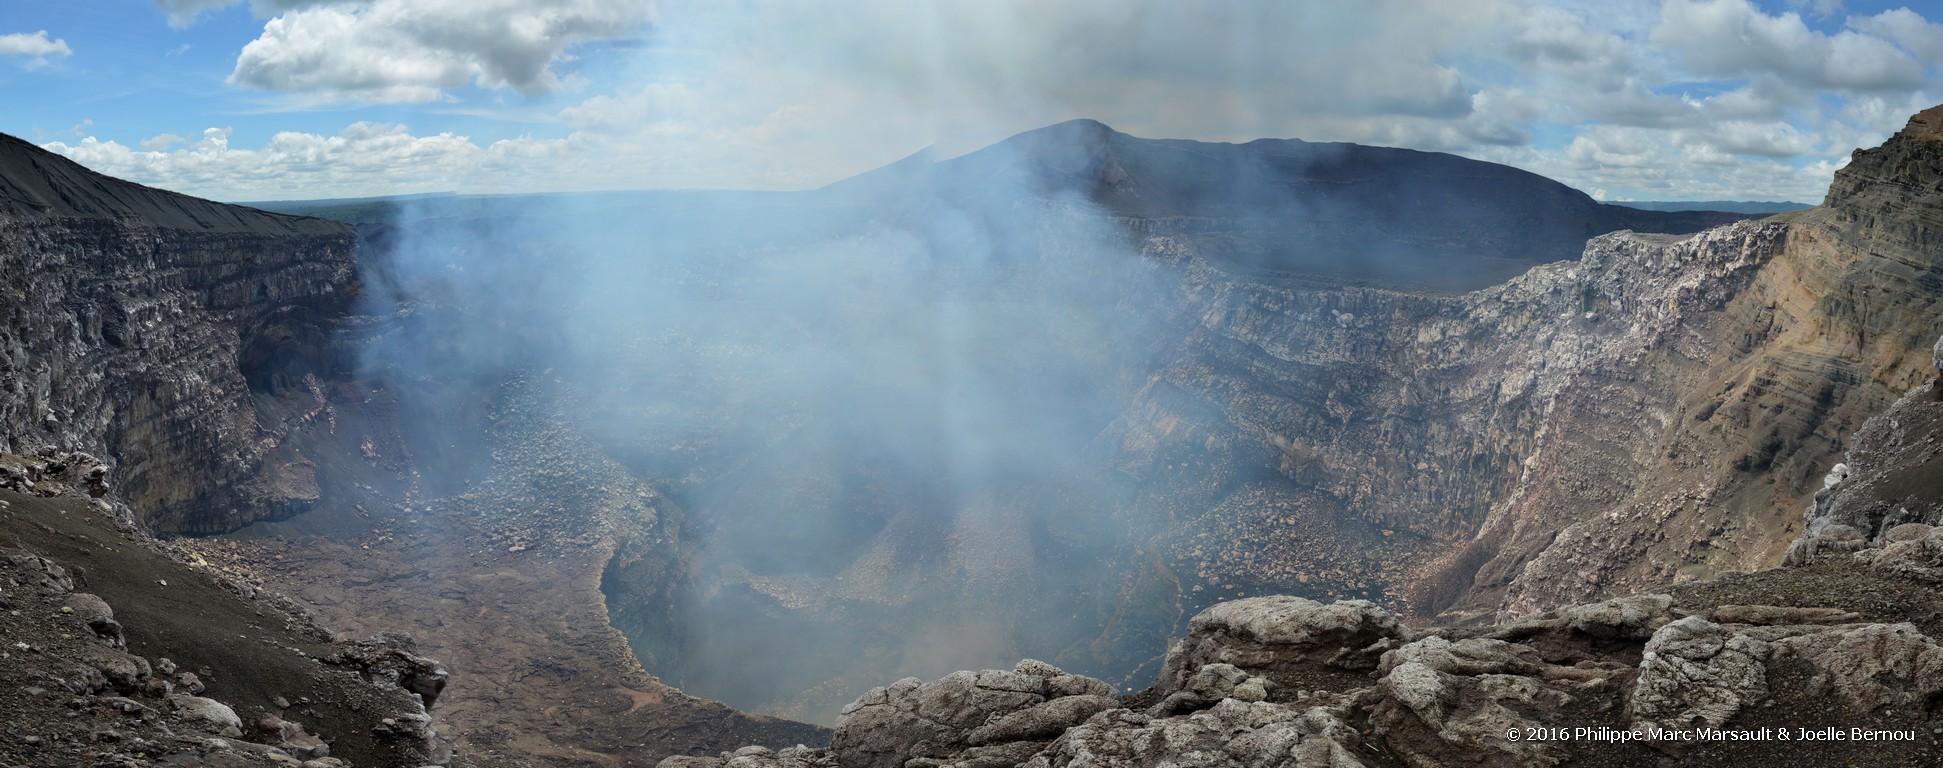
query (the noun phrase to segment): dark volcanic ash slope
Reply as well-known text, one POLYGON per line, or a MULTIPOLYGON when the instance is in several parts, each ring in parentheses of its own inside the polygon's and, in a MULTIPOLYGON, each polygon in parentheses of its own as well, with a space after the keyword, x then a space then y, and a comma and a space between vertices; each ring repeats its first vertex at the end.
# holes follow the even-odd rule
POLYGON ((317 377, 342 366, 332 355, 331 325, 358 293, 350 228, 332 222, 225 205, 108 178, 12 137, 0 136, 0 272, 6 283, 0 302, 0 448, 24 454, 47 448, 94 451, 110 462, 119 492, 156 531, 213 532, 304 509, 318 494, 306 460, 285 448, 288 433, 305 428, 304 403, 321 406, 317 377))
POLYGON ((345 229, 326 220, 276 213, 202 199, 101 175, 16 137, 0 134, 0 209, 13 216, 76 219, 104 219, 146 228, 193 232, 221 232, 272 237, 342 235, 345 229))
POLYGON ((63 465, 93 463, 66 453, 49 457, 0 454, 0 468, 34 479, 35 495, 0 489, 0 710, 6 713, 0 760, 9 765, 294 765, 300 761, 311 768, 414 766, 452 761, 449 745, 435 736, 427 710, 444 686, 446 673, 436 662, 413 655, 409 639, 394 636, 338 642, 292 601, 226 580, 190 556, 152 539, 102 499, 90 499, 63 465))

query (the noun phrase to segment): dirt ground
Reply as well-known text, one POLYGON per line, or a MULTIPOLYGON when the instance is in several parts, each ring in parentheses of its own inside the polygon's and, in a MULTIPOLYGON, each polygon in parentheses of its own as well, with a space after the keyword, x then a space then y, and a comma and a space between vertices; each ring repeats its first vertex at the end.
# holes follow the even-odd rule
MULTIPOLYGON (((123 529, 87 499, 36 497, 0 490, 0 555, 46 558, 67 573, 73 592, 100 595, 112 609, 129 652, 144 659, 154 679, 170 679, 179 693, 188 689, 163 671, 165 658, 207 687, 200 695, 229 704, 248 729, 267 714, 297 721, 329 742, 331 756, 362 766, 396 765, 423 759, 373 732, 383 717, 417 710, 405 691, 375 689, 352 670, 334 663, 331 638, 289 604, 264 595, 250 596, 215 575, 170 557, 151 541, 123 529)), ((5 738, 0 738, 0 765, 111 765, 118 757, 209 759, 211 733, 185 727, 168 716, 173 707, 156 691, 90 685, 88 670, 112 663, 119 654, 63 606, 67 595, 25 584, 24 571, 15 566, 0 579, 0 638, 9 657, 0 661, 0 711, 6 712, 5 738)))

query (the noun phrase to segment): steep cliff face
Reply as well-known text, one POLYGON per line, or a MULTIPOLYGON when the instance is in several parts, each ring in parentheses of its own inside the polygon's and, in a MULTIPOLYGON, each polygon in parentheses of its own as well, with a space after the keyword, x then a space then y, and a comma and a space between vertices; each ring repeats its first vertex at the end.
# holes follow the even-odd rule
POLYGON ((350 229, 336 223, 218 204, 103 177, 11 137, 0 137, 0 270, 7 284, 0 301, 0 449, 23 454, 50 448, 96 452, 113 463, 118 494, 160 532, 207 532, 233 529, 253 520, 301 511, 317 495, 307 459, 284 448, 287 436, 323 412, 322 378, 336 370, 330 326, 358 293, 350 229))
POLYGON ((1787 228, 1756 270, 1714 310, 1698 316, 1667 343, 1646 347, 1628 368, 1641 383, 1666 376, 1666 394, 1617 419, 1598 418, 1612 401, 1589 387, 1587 399, 1557 413, 1547 430, 1561 437, 1557 450, 1542 455, 1521 497, 1504 506, 1497 524, 1512 529, 1494 564, 1479 573, 1484 587, 1507 586, 1502 613, 1515 614, 1599 594, 1637 589, 1650 581, 1770 566, 1800 529, 1799 505, 1816 490, 1847 439, 1867 419, 1931 373, 1929 344, 1943 328, 1943 255, 1936 227, 1943 218, 1943 144, 1936 131, 1939 109, 1916 115, 1906 129, 1878 148, 1860 151, 1837 176, 1822 207, 1771 220, 1787 228), (1634 423, 1633 465, 1571 466, 1594 446, 1592 424, 1623 428, 1634 423), (1575 474, 1619 493, 1597 505, 1570 503, 1575 474))
MULTIPOLYGON (((1943 516, 1943 420, 1943 386, 1936 379, 1909 391, 1885 412, 1866 421, 1856 433, 1842 461, 1827 474, 1804 514, 1805 531, 1789 548, 1786 560, 1791 563, 1811 562, 1821 550, 1849 551, 1896 542, 1922 542, 1920 525, 1936 526, 1943 516)), ((1938 377, 1943 377, 1943 339, 1939 339, 1933 358, 1938 377)), ((1912 555, 1933 556, 1932 547, 1925 543, 1914 552, 1904 552, 1905 562, 1912 555)), ((1925 565, 1933 568, 1937 563, 1933 557, 1925 565)), ((1936 571, 1920 571, 1934 577, 1936 571)))
POLYGON ((1224 270, 1203 241, 1179 234, 1148 237, 1148 254, 1186 265, 1181 302, 1200 315, 1199 326, 1101 442, 1104 464, 1141 482, 1128 517, 1144 522, 1165 559, 1146 581, 1192 610, 1219 595, 1270 591, 1383 600, 1422 616, 1508 617, 1659 583, 1772 565, 1799 529, 1799 506, 1838 457, 1843 438, 1927 372, 1927 343, 1942 326, 1935 223, 1943 200, 1934 183, 1943 167, 1931 111, 1880 148, 1857 153, 1820 208, 1682 237, 1618 232, 1591 240, 1579 261, 1542 265, 1500 285, 1456 296, 1391 289, 1315 287, 1224 270))

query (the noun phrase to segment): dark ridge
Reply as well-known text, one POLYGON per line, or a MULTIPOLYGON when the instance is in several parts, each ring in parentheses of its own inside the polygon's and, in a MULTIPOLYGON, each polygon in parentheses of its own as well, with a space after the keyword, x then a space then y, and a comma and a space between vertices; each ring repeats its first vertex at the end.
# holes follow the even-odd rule
POLYGON ((0 134, 0 214, 28 217, 107 219, 167 229, 281 235, 342 234, 343 225, 319 219, 268 212, 153 188, 99 174, 61 156, 10 135, 0 134))
POLYGON ((1620 229, 1680 235, 1751 217, 1740 212, 1665 212, 1602 204, 1570 186, 1517 168, 1436 152, 1288 139, 1263 139, 1240 144, 1136 138, 1092 120, 1074 120, 1023 133, 984 149, 938 163, 921 154, 825 188, 828 192, 861 196, 889 206, 943 203, 972 210, 1004 211, 1024 200, 1085 201, 1144 230, 1231 241, 1233 246, 1207 248, 1226 269, 1259 274, 1299 276, 1431 290, 1471 290, 1500 282, 1537 264, 1578 258, 1588 238, 1620 229))

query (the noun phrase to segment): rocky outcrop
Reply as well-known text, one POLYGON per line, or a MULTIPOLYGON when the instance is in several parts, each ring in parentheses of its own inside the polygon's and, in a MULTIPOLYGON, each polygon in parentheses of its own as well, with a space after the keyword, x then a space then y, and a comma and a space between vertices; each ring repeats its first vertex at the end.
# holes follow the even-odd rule
POLYGON ((993 754, 995 745, 1046 741, 1102 711, 1119 707, 1110 687, 1098 680, 1068 674, 1044 663, 1026 659, 1010 671, 960 672, 928 684, 910 677, 888 687, 873 689, 844 710, 829 749, 843 765, 864 768, 897 768, 917 762, 925 768, 965 761, 960 754, 974 748, 993 754))
MULTIPOLYGON (((1837 726, 1878 735, 1848 743, 1816 744, 1817 756, 1914 764, 1943 753, 1943 743, 1931 727, 1943 689, 1943 647, 1910 623, 1869 623, 1850 611, 1792 605, 1708 605, 1689 596, 1650 594, 1570 607, 1495 627, 1428 629, 1414 638, 1379 630, 1375 644, 1395 644, 1359 676, 1271 685, 1232 664, 1174 653, 1161 685, 1136 697, 1072 692, 1056 669, 1028 660, 1013 671, 961 672, 927 684, 911 678, 870 692, 848 708, 830 749, 752 747, 714 757, 670 757, 663 768, 885 768, 1193 765, 1343 768, 1386 766, 1556 766, 1598 761, 1758 766, 1793 748, 1805 730, 1837 726), (1142 702, 1166 695, 1168 704, 1143 710, 1142 702)), ((1264 670, 1305 668, 1322 659, 1364 659, 1371 633, 1313 631, 1367 623, 1369 604, 1252 599, 1212 607, 1198 616, 1180 647, 1222 647, 1243 626, 1262 630, 1251 663, 1264 670)), ((1836 600, 1853 594, 1840 587, 1789 595, 1789 599, 1836 600)), ((1801 573, 1800 587, 1826 578, 1801 573)))
POLYGON ((1749 705, 1769 696, 1765 662, 1770 645, 1695 616, 1667 624, 1646 643, 1631 708, 1638 724, 1671 729, 1697 724, 1717 729, 1749 705))
MULTIPOLYGON (((1786 557, 1792 562, 1806 562, 1825 551, 1854 551, 1870 546, 1883 549, 1867 557, 1890 569, 1904 569, 1909 576, 1924 577, 1934 548, 1935 526, 1943 525, 1943 485, 1934 481, 1943 468, 1943 386, 1933 379, 1909 390, 1883 413, 1867 420, 1856 432, 1843 460, 1830 469, 1806 510, 1803 535, 1791 545, 1786 557)), ((1943 338, 1932 355, 1936 375, 1943 378, 1943 338)))
POLYGON ((108 466, 93 456, 83 452, 62 452, 44 448, 35 456, 22 456, 0 453, 0 486, 15 491, 45 496, 68 494, 98 499, 107 495, 110 489, 108 466))
POLYGON ((366 640, 340 643, 333 658, 339 664, 357 669, 365 679, 385 689, 400 689, 417 695, 425 707, 430 708, 448 683, 450 673, 438 661, 417 655, 415 641, 408 635, 397 633, 381 633, 366 640))
POLYGON ((207 532, 232 529, 253 520, 301 511, 318 493, 309 462, 282 447, 290 431, 306 427, 323 407, 322 379, 336 369, 329 329, 359 292, 349 228, 330 222, 229 206, 107 178, 11 137, 0 136, 0 271, 8 285, 0 303, 0 451, 26 455, 48 450, 90 452, 109 463, 117 494, 158 531, 207 532))
POLYGON ((1804 512, 1803 533, 1787 548, 1785 563, 1804 566, 1824 557, 1847 557, 1887 576, 1929 584, 1943 584, 1943 485, 1937 479, 1943 467, 1943 389, 1943 338, 1939 338, 1930 360, 1937 377, 1911 389, 1883 413, 1867 420, 1856 432, 1843 461, 1830 470, 1804 512))
POLYGON ((1153 708, 1156 714, 1202 709, 1227 697, 1260 702, 1274 689, 1315 688, 1326 680, 1351 679, 1377 667, 1380 655, 1408 641, 1412 633, 1388 612, 1366 601, 1348 601, 1325 605, 1297 597, 1271 596, 1217 604, 1191 619, 1188 637, 1171 646, 1155 686, 1156 694, 1165 698, 1153 708))
POLYGON ((1319 707, 1305 710, 1227 698, 1207 709, 1176 718, 1161 718, 1115 709, 1066 732, 1062 737, 1020 765, 1029 768, 1062 768, 1072 766, 1192 765, 1225 768, 1264 765, 1290 765, 1299 768, 1359 768, 1366 765, 1355 752, 1361 737, 1331 710, 1319 707))
POLYGON ((1454 642, 1432 636, 1387 655, 1376 687, 1358 694, 1372 725, 1411 764, 1440 764, 1455 755, 1465 762, 1488 765, 1555 765, 1564 758, 1561 748, 1544 740, 1521 741, 1504 738, 1512 730, 1551 722, 1539 713, 1555 712, 1577 701, 1569 691, 1580 686, 1595 688, 1609 684, 1608 670, 1582 670, 1550 666, 1531 646, 1475 637, 1454 642))

